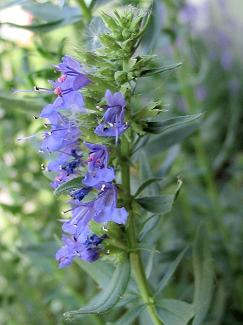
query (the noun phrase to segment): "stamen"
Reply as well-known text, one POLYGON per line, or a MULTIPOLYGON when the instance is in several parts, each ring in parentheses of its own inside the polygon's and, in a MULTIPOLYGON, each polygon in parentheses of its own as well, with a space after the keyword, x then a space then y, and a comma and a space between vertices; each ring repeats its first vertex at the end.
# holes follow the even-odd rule
POLYGON ((49 89, 40 87, 34 86, 33 90, 15 90, 12 92, 17 93, 26 93, 39 92, 52 93, 53 91, 49 89))
POLYGON ((17 138, 17 141, 22 141, 30 139, 37 136, 37 134, 35 134, 33 135, 20 138, 17 138))
POLYGON ((67 75, 63 74, 65 75, 62 75, 56 80, 61 83, 65 81, 67 77, 67 75))
POLYGON ((54 94, 58 95, 56 96, 61 96, 62 95, 62 91, 61 87, 56 87, 54 90, 54 94))
POLYGON ((69 212, 74 210, 75 209, 77 208, 75 207, 76 208, 72 208, 64 211, 61 213, 65 214, 69 212))
POLYGON ((41 164, 41 169, 43 170, 47 170, 46 166, 43 164, 41 164))
POLYGON ((35 92, 35 90, 13 90, 13 93, 30 93, 35 92))

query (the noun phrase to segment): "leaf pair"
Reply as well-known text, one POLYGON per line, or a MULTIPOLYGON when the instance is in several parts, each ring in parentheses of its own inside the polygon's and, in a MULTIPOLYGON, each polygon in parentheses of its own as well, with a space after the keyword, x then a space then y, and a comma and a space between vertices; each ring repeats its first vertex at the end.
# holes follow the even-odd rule
MULTIPOLYGON (((182 185, 182 181, 178 179, 178 185, 176 190, 174 194, 171 194, 148 197, 137 198, 136 201, 142 207, 146 210, 153 213, 161 215, 163 215, 169 212, 172 208, 172 206, 177 197, 179 192, 182 185)), ((140 188, 139 188, 137 192, 141 191, 143 189, 151 183, 157 180, 157 178, 146 181, 140 188)))
POLYGON ((117 303, 122 296, 127 287, 130 275, 130 266, 129 262, 126 258, 125 260, 118 264, 106 288, 94 298, 90 302, 90 303, 83 307, 77 310, 73 311, 65 312, 64 316, 67 320, 71 320, 76 319, 80 317, 84 314, 96 314, 103 313, 107 311, 117 304, 117 303))

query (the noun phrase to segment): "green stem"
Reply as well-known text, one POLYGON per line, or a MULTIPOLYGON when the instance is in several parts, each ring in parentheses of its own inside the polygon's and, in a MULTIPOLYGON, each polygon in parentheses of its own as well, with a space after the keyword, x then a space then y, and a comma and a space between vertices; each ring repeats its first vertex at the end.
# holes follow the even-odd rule
POLYGON ((133 212, 131 199, 130 184, 130 170, 129 165, 127 161, 130 155, 129 141, 123 136, 121 147, 121 164, 122 184, 124 192, 125 204, 127 209, 129 213, 129 217, 127 229, 127 232, 130 249, 129 256, 132 269, 136 282, 140 291, 142 300, 143 300, 147 307, 147 310, 152 320, 155 325, 163 325, 158 316, 155 306, 146 277, 143 265, 139 251, 135 249, 138 245, 137 240, 136 231, 133 212))
POLYGON ((80 7, 82 11, 82 13, 85 18, 89 23, 90 19, 91 21, 92 15, 89 8, 86 4, 85 0, 77 0, 77 2, 80 7))

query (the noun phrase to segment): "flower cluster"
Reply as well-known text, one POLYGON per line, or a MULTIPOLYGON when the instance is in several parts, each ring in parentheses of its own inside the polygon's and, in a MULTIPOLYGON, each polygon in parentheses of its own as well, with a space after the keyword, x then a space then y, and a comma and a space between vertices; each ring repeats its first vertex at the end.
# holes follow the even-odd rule
MULTIPOLYGON (((84 100, 80 90, 89 84, 90 80, 79 62, 66 55, 55 68, 62 75, 55 81, 50 81, 52 89, 36 88, 35 91, 46 91, 57 96, 53 103, 45 106, 41 112, 40 117, 48 120, 49 130, 44 133, 44 138, 40 150, 54 157, 47 165, 47 170, 56 174, 51 186, 55 188, 77 177, 81 170, 85 169, 85 175, 78 188, 72 188, 69 192, 71 198, 69 202, 71 206, 71 219, 63 221, 62 229, 63 233, 62 239, 63 245, 55 255, 61 268, 69 265, 75 257, 91 262, 97 259, 102 251, 102 242, 106 239, 107 235, 98 236, 90 230, 90 221, 101 223, 114 222, 118 224, 125 224, 127 219, 127 210, 123 207, 117 207, 117 188, 114 183, 115 171, 109 164, 109 151, 106 145, 89 143, 81 140, 82 135, 77 122, 77 113, 81 120, 83 114, 88 113, 84 107, 84 100), (95 199, 83 202, 83 200, 91 191, 96 195, 95 199), (88 151, 88 158, 84 159, 81 147, 88 151)), ((105 94, 105 99, 107 103, 102 121, 94 130, 95 134, 102 137, 114 137, 118 142, 118 137, 128 128, 125 119, 125 108, 126 104, 124 96, 119 92, 113 93, 108 89, 105 94)))

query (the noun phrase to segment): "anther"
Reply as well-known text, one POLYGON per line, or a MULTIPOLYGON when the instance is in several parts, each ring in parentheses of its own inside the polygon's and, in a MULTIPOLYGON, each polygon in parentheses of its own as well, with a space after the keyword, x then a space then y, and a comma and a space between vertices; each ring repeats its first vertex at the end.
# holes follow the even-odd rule
POLYGON ((46 170, 46 166, 43 164, 41 164, 41 168, 42 170, 46 170))

